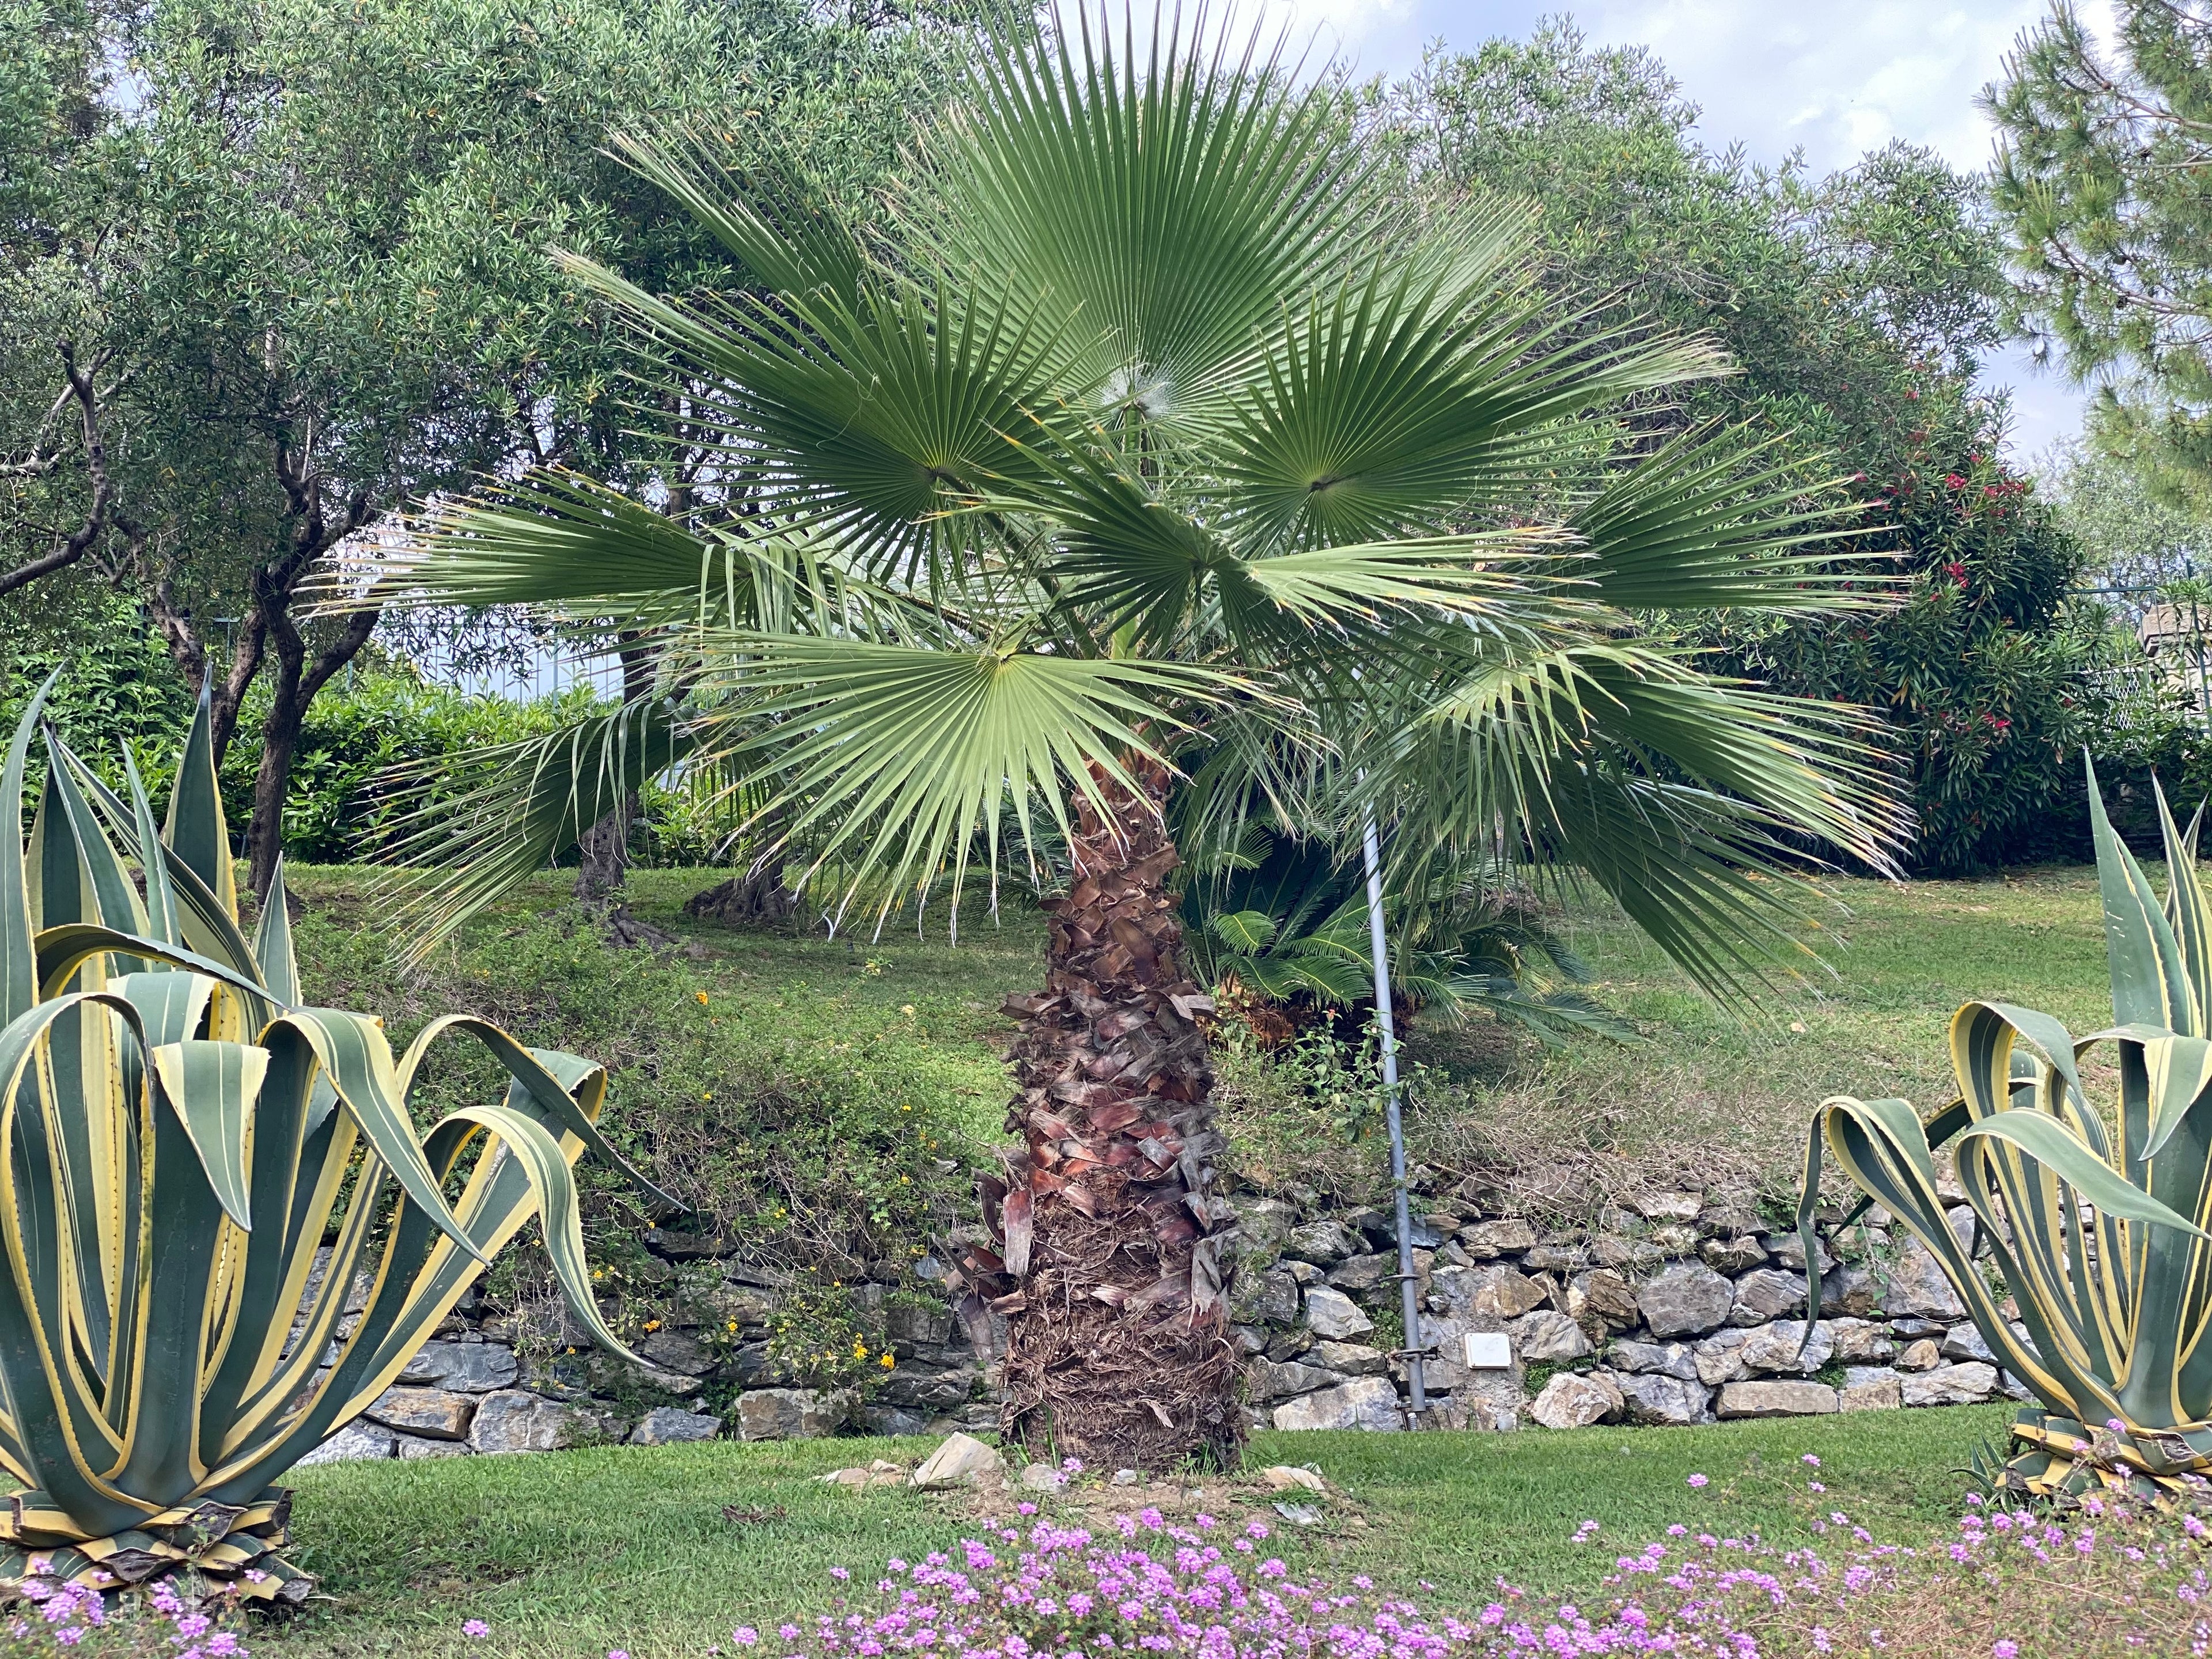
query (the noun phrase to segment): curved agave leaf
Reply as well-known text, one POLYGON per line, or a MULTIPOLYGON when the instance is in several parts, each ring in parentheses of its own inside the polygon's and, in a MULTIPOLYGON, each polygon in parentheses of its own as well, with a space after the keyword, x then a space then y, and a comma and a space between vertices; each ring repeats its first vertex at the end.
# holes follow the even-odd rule
MULTIPOLYGON (((157 840, 141 787, 126 807, 52 738, 44 805, 29 844, 0 850, 0 975, 31 999, 0 1030, 0 1462, 21 1488, 0 1520, 0 1590, 21 1580, 35 1552, 61 1577, 86 1582, 121 1550, 151 1550, 204 1499, 240 1508, 224 1538, 176 1557, 219 1577, 257 1566, 245 1592, 265 1595, 304 1581, 276 1555, 285 1522, 267 1483, 389 1382, 501 1243, 539 1214, 563 1289, 590 1306, 569 1159, 608 1143, 597 1127, 605 1074, 573 1057, 527 1052, 481 1022, 463 1022, 499 1053, 514 1079, 507 1103, 417 1135, 404 1107, 419 1043, 403 1077, 373 1019, 301 1006, 281 872, 252 946, 237 932, 219 804, 205 748, 204 706, 169 811, 170 834, 195 842, 188 855, 157 840), (322 1368, 359 1267, 382 1249, 378 1291, 334 1367, 322 1368), (441 1188, 470 1145, 486 1148, 454 1208, 441 1188), (150 865, 142 910, 124 860, 150 865), (333 1224, 337 1234, 319 1283, 313 1282, 319 1247, 333 1224)), ((20 793, 36 702, 12 743, 10 778, 20 793)))

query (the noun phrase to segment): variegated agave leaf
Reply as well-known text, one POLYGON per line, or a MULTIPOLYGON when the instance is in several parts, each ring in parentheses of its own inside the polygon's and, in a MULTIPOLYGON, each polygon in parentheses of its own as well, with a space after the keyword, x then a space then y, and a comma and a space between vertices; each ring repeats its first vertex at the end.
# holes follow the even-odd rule
POLYGON ((309 1580, 281 1557, 289 1513, 283 1473, 379 1397, 495 1254, 534 1216, 571 1308, 604 1345, 624 1353, 590 1295, 571 1164, 587 1147, 620 1164, 597 1126, 607 1085, 603 1069, 573 1055, 526 1048, 496 1028, 463 1016, 436 1021, 398 1058, 373 1017, 302 1005, 281 870, 252 939, 242 932, 203 696, 162 829, 126 762, 129 801, 116 797, 42 721, 43 688, 18 725, 0 775, 0 800, 21 803, 34 746, 42 746, 46 776, 32 834, 0 850, 0 1466, 15 1487, 0 1516, 0 1594, 66 1582, 109 1589, 189 1565, 257 1597, 299 1598, 309 1580), (429 1045, 447 1034, 476 1037, 512 1079, 504 1102, 456 1111, 421 1134, 409 1105, 429 1045), (357 1322, 341 1342, 336 1334, 356 1279, 369 1286, 357 1322))
POLYGON ((1820 1307, 1820 1274, 1811 1231, 1821 1170, 1830 1160, 1935 1255, 1993 1354, 2041 1403, 2018 1414, 2007 1485, 2048 1496, 2109 1487, 2164 1502, 2201 1498, 2212 1455, 2212 1040, 2208 1040, 2206 994, 2212 987, 2212 914, 2196 862, 2196 825, 2179 830, 2161 794, 2158 802, 2170 879, 2163 901, 2106 819, 2092 769, 2090 798, 2115 1017, 2112 1027, 2077 1038, 2050 1016, 2000 1002, 1969 1002, 1953 1018, 1949 1047, 1960 1097, 1925 1125, 1905 1100, 1826 1100, 1813 1122, 1797 1223, 1812 1270, 1811 1310, 1820 1307), (2081 1055, 2107 1041, 2117 1048, 2120 1095, 2108 1117, 2092 1107, 2081 1087, 2081 1055), (1936 1152, 1948 1145, 1977 1222, 1972 1249, 1954 1233, 1938 1191, 1936 1152), (1984 1253, 2003 1284, 1998 1291, 1977 1264, 1984 1253), (2004 1316, 2003 1293, 2017 1305, 2017 1324, 2004 1316))

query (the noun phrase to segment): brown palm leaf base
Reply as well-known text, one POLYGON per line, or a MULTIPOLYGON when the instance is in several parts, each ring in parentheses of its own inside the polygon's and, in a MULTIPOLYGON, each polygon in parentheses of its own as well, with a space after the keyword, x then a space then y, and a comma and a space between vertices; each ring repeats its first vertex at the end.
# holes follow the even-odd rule
POLYGON ((1158 1237, 1161 1211, 1176 1208, 1172 1193, 1146 1192, 1116 1175, 1099 1175, 1085 1182, 1094 1216, 1054 1194, 1036 1206, 1024 1304, 1015 1322, 1006 1369, 1003 1433, 1036 1456, 1078 1457, 1092 1468, 1165 1471, 1193 1461, 1219 1467, 1233 1465, 1243 1439, 1237 1398, 1242 1374, 1225 1322, 1219 1316, 1195 1317, 1182 1287, 1189 1284, 1191 1245, 1163 1243, 1158 1237))

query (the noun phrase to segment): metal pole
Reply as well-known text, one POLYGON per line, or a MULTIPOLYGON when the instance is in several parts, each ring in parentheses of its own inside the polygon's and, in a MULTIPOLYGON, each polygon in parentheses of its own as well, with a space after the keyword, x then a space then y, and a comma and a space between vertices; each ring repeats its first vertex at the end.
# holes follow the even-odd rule
POLYGON ((1376 1001, 1386 1096, 1386 1116, 1395 1200, 1401 1304, 1405 1333, 1403 1355, 1407 1361, 1410 1385, 1409 1426, 1419 1427, 1419 1416, 1427 1409, 1420 1333, 1419 1296, 1412 1255, 1411 1218, 1400 1097, 1396 1036, 1391 993, 1376 822, 1371 806, 1365 814, 1364 850, 1376 1001))

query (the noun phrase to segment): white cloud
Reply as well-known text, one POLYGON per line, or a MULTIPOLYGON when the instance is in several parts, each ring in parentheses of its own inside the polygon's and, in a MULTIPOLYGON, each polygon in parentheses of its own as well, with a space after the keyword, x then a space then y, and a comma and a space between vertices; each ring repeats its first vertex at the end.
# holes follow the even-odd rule
MULTIPOLYGON (((1586 0, 1572 15, 1595 43, 1650 46, 1703 112, 1697 134, 1716 149, 1741 141, 1753 159, 1774 163, 1799 148, 1816 171, 1833 170, 1896 138, 1934 148, 1960 169, 1988 165, 1993 135, 1975 100, 1997 77, 2018 37, 2048 15, 2048 0, 1586 0)), ((1541 15, 1568 8, 1533 0, 1262 0, 1267 17, 1289 19, 1369 73, 1401 73, 1417 65, 1423 44, 1440 38, 1449 48, 1471 49, 1495 35, 1526 36, 1541 15)), ((2058 375, 2033 369, 2023 351, 2005 352, 1989 379, 2015 389, 2014 453, 2025 459, 2079 426, 2081 397, 2058 375)), ((2112 0, 2088 0, 2080 7, 2092 29, 2108 37, 2112 0)))

